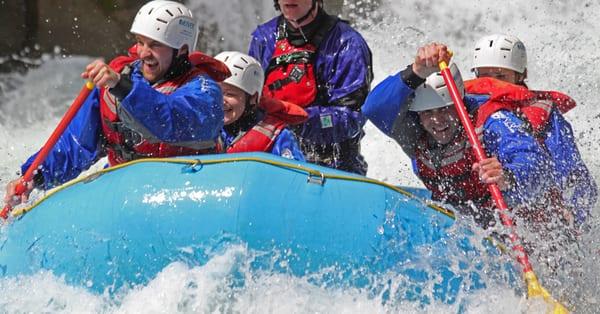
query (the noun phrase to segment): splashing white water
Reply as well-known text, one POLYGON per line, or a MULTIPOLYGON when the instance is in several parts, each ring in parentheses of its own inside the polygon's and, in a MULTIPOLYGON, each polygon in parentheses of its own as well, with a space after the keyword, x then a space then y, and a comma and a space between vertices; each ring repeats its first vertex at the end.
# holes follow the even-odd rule
MULTIPOLYGON (((455 51, 455 58, 464 75, 468 77, 472 46, 479 37, 492 33, 510 33, 521 38, 527 46, 529 59, 529 84, 532 88, 564 91, 578 101, 578 107, 566 115, 572 123, 584 158, 596 177, 600 176, 600 160, 594 156, 598 150, 600 110, 594 103, 600 98, 600 82, 595 74, 600 58, 597 52, 600 47, 600 20, 594 18, 600 3, 582 1, 510 0, 500 3, 490 0, 483 0, 476 3, 444 0, 427 3, 417 0, 395 1, 386 1, 375 15, 377 22, 361 22, 361 31, 373 50, 375 84, 400 70, 410 63, 418 46, 430 41, 445 42, 455 51)), ((169 265, 149 284, 124 290, 116 299, 103 295, 93 295, 83 288, 69 286, 62 279, 46 273, 14 279, 0 279, 0 312, 115 312, 124 313, 147 312, 327 312, 353 313, 360 312, 457 312, 458 307, 436 304, 421 308, 412 304, 387 305, 357 289, 328 289, 312 285, 304 278, 272 273, 258 274, 250 272, 244 266, 251 253, 242 247, 233 247, 223 254, 216 256, 203 266, 191 267, 178 263, 169 265), (232 271, 238 273, 240 268, 246 282, 242 289, 229 286, 232 271)), ((0 186, 15 178, 20 163, 41 146, 80 87, 79 73, 91 58, 73 57, 66 59, 48 59, 42 66, 23 75, 2 73, 3 78, 10 79, 14 88, 3 95, 0 104, 0 186)), ((272 1, 227 0, 217 1, 202 0, 190 5, 199 17, 217 26, 226 49, 246 50, 250 29, 273 14, 272 1)), ((391 183, 418 186, 407 159, 396 144, 368 123, 362 149, 369 164, 369 176, 391 183)), ((581 243, 586 255, 579 272, 582 276, 566 276, 552 286, 561 286, 562 293, 574 298, 577 312, 594 313, 600 301, 599 227, 593 227, 581 243)), ((544 312, 543 305, 525 301, 506 289, 494 287, 469 297, 466 312, 476 313, 544 312)), ((594 216, 591 226, 598 226, 594 216)), ((600 212, 597 208, 593 215, 598 216, 600 212)))
MULTIPOLYGON (((391 312, 414 313, 459 312, 459 305, 433 304, 422 306, 411 303, 390 304, 379 297, 371 297, 368 291, 353 288, 341 289, 328 289, 311 284, 307 279, 277 273, 263 272, 251 272, 248 265, 255 254, 243 246, 235 245, 230 247, 221 254, 214 256, 206 265, 193 267, 177 262, 168 265, 149 284, 124 289, 115 297, 88 293, 87 289, 68 286, 63 279, 46 272, 14 279, 0 279, 0 289, 6 297, 0 300, 0 309, 4 312, 103 313, 263 313, 267 312, 314 313, 320 312, 337 313, 387 313, 391 312), (242 288, 233 283, 241 280, 245 282, 242 288)), ((465 301, 469 306, 465 313, 514 313, 532 307, 508 289, 492 288, 469 296, 465 301)), ((536 305, 539 309, 545 309, 543 304, 536 305)))

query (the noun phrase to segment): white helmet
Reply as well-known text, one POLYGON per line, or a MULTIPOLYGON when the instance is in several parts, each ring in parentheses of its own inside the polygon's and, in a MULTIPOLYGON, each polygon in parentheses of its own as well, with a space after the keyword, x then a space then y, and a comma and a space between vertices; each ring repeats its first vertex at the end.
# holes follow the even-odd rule
MULTIPOLYGON (((453 105, 453 101, 443 78, 440 72, 436 72, 427 77, 426 81, 417 88, 413 99, 409 106, 409 110, 416 112, 442 108, 448 106, 453 105)), ((451 64, 449 68, 462 98, 464 95, 464 83, 460 72, 455 64, 451 64)))
POLYGON ((198 36, 198 29, 197 24, 190 10, 182 4, 173 1, 161 0, 155 0, 147 3, 141 7, 136 16, 130 29, 131 33, 141 35, 150 38, 173 48, 178 49, 187 44, 189 51, 195 50, 198 36))
POLYGON ((485 36, 478 41, 475 46, 473 64, 473 70, 480 67, 496 67, 509 69, 523 74, 527 66, 527 58, 525 46, 519 39, 513 36, 495 34, 493 35, 485 36))
POLYGON ((264 72, 259 62, 254 58, 246 54, 234 51, 227 51, 219 53, 216 57, 214 58, 225 63, 231 72, 231 76, 222 82, 238 87, 250 95, 254 95, 257 92, 259 96, 261 95, 264 81, 264 72))

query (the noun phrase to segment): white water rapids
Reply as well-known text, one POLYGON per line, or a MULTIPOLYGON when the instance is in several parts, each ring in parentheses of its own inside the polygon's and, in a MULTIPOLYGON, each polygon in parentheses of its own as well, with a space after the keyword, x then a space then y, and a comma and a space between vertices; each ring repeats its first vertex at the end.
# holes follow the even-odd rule
MULTIPOLYGON (((534 89, 562 91, 573 97, 579 105, 565 116, 572 123, 582 155, 595 177, 600 179, 600 161, 597 157, 600 144, 600 80, 597 73, 600 68, 600 21, 596 16, 600 3, 592 1, 517 0, 495 1, 491 0, 453 1, 386 0, 378 11, 372 13, 367 20, 358 20, 358 26, 372 49, 375 75, 374 86, 388 75, 394 74, 411 63, 418 46, 431 41, 445 42, 455 53, 455 59, 465 77, 472 77, 469 71, 473 45, 478 38, 491 33, 507 33, 515 35, 525 42, 528 52, 529 86, 534 89)), ((328 289, 310 284, 308 280, 277 273, 255 273, 244 267, 253 253, 243 246, 232 246, 229 250, 212 258, 206 266, 189 268, 180 264, 171 264, 147 285, 128 289, 115 297, 92 294, 83 288, 70 286, 48 272, 24 278, 0 279, 0 312, 50 312, 171 313, 175 312, 228 313, 314 313, 456 312, 481 313, 544 312, 540 306, 502 287, 492 287, 468 297, 468 308, 451 305, 433 304, 422 307, 409 303, 383 303, 381 299, 356 289, 328 289), (247 279, 243 287, 233 288, 227 283, 232 272, 241 272, 247 279)), ((68 58, 45 57, 42 65, 24 74, 0 74, 0 182, 1 187, 16 177, 20 164, 43 144, 83 83, 78 75, 92 57, 77 56, 68 58)), ((257 23, 264 21, 275 14, 270 0, 194 0, 189 5, 206 24, 216 24, 222 37, 222 47, 246 51, 249 33, 257 23)), ((578 313, 596 313, 600 307, 600 229, 597 225, 600 211, 597 206, 591 220, 592 229, 581 241, 583 260, 578 271, 563 276, 548 284, 556 289, 553 294, 568 296, 578 313)), ((369 163, 369 176, 393 184, 420 186, 412 172, 409 161, 393 141, 368 124, 367 135, 362 142, 364 155, 369 163)), ((543 282, 546 273, 542 270, 538 275, 543 282)), ((346 0, 346 6, 354 1, 346 0)))

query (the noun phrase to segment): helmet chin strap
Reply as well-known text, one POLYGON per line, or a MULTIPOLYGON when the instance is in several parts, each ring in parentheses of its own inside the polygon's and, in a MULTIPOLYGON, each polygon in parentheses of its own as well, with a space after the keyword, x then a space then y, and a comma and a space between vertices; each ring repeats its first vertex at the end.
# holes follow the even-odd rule
POLYGON ((186 54, 178 55, 181 49, 172 48, 172 56, 171 63, 164 76, 157 81, 152 83, 163 82, 179 76, 183 74, 188 71, 191 65, 188 59, 188 55, 186 54))
POLYGON ((252 101, 253 96, 248 96, 246 99, 245 106, 244 110, 242 114, 237 120, 226 126, 225 125, 225 130, 230 133, 236 135, 240 132, 246 132, 256 124, 258 119, 260 119, 259 115, 259 111, 258 104, 252 101))
POLYGON ((296 20, 292 20, 293 22, 297 24, 300 29, 300 27, 299 25, 308 19, 317 5, 317 0, 313 0, 312 3, 312 5, 308 12, 303 16, 300 18, 296 20))

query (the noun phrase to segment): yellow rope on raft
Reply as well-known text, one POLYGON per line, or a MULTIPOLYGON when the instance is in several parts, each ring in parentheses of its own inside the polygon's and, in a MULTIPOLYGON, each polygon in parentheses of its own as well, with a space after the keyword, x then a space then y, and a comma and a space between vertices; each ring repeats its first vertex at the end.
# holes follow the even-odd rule
POLYGON ((150 158, 140 159, 103 169, 84 177, 72 180, 56 188, 51 190, 44 196, 36 201, 33 205, 16 210, 11 213, 12 217, 17 217, 28 212, 54 194, 77 183, 90 180, 100 175, 139 163, 154 162, 160 162, 195 165, 195 164, 204 165, 235 162, 253 161, 276 166, 283 168, 297 170, 305 172, 312 176, 325 179, 331 179, 352 181, 373 184, 383 186, 393 190, 409 198, 417 200, 424 204, 430 208, 455 220, 455 215, 453 211, 437 205, 430 201, 419 197, 401 188, 377 180, 364 177, 346 175, 326 174, 314 169, 297 164, 266 159, 258 157, 232 157, 230 158, 223 158, 212 160, 186 159, 180 158, 150 158))

